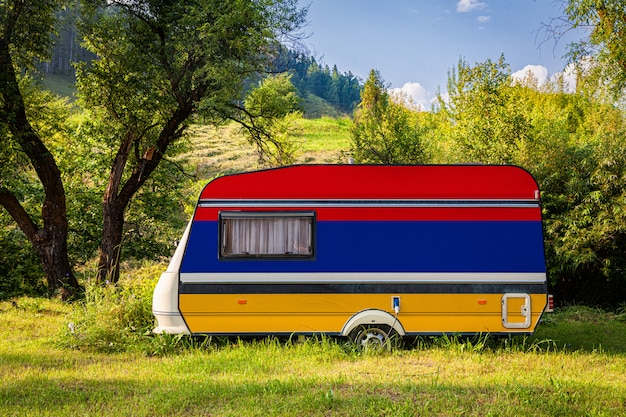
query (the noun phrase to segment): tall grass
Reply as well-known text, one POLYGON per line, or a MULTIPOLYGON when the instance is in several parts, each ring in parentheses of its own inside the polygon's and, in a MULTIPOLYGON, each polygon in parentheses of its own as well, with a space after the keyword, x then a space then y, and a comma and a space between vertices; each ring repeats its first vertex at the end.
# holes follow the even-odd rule
MULTIPOLYGON (((359 352, 332 338, 227 340, 206 339, 179 346, 165 355, 153 356, 146 350, 129 347, 125 352, 111 351, 103 344, 75 345, 72 349, 57 345, 51 335, 78 317, 75 308, 88 314, 83 306, 67 306, 56 301, 22 298, 0 304, 0 379, 0 415, 13 416, 197 416, 413 416, 417 415, 518 416, 623 416, 626 402, 626 358, 624 351, 613 353, 558 348, 534 349, 530 338, 501 343, 482 335, 468 339, 452 337, 411 341, 409 348, 373 353, 359 352)), ((102 322, 136 315, 110 310, 102 301, 102 322)), ((561 338, 562 319, 573 311, 558 314, 549 326, 552 337, 561 338)), ((127 287, 99 296, 111 301, 130 291, 127 287)), ((615 315, 611 320, 615 330, 626 334, 621 321, 615 315)), ((140 283, 126 281, 121 285, 140 289, 140 283)), ((137 328, 136 343, 143 344, 141 330, 137 328)), ((134 300, 127 294, 122 300, 134 300)))
POLYGON ((162 264, 147 264, 123 272, 118 283, 105 285, 88 281, 86 286, 84 299, 75 303, 59 336, 58 343, 62 348, 78 349, 110 353, 116 352, 143 351, 150 348, 150 333, 155 324, 151 309, 152 293, 160 274, 166 267, 162 264))

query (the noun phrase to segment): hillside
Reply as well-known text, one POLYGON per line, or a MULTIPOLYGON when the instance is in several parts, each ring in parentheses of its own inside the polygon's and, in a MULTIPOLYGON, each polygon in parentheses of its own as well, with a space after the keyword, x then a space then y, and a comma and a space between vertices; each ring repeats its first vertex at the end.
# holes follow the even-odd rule
MULTIPOLYGON (((202 125, 195 125, 191 132, 191 151, 181 156, 196 174, 197 179, 209 179, 218 175, 246 171, 261 168, 256 150, 247 140, 241 131, 239 125, 232 123, 225 126, 217 127, 202 125)), ((322 117, 317 119, 299 119, 294 126, 290 138, 296 143, 296 163, 336 163, 345 162, 344 153, 349 149, 351 120, 346 117, 340 118, 322 117)))
POLYGON ((41 83, 42 87, 61 97, 67 97, 71 101, 75 100, 76 88, 75 84, 76 80, 72 74, 49 73, 42 76, 41 83))

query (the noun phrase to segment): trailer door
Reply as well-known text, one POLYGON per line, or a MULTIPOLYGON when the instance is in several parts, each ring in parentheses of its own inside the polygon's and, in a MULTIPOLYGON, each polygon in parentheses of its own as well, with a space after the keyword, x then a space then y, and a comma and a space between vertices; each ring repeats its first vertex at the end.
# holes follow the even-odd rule
POLYGON ((523 293, 505 293, 502 298, 502 323, 505 328, 516 329, 520 329, 529 328, 531 323, 531 298, 529 294, 523 293))

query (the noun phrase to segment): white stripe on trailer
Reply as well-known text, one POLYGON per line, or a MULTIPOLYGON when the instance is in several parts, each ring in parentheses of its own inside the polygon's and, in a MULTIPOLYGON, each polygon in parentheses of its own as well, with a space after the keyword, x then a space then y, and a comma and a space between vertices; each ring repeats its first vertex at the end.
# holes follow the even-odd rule
POLYGON ((381 208, 385 207, 394 208, 406 207, 413 208, 434 208, 449 207, 464 208, 473 207, 496 208, 535 208, 540 207, 538 200, 522 199, 483 200, 479 199, 470 200, 462 199, 453 200, 447 199, 437 200, 433 199, 407 200, 369 200, 365 199, 353 200, 336 200, 332 199, 324 200, 288 199, 246 200, 241 199, 215 200, 209 200, 205 199, 199 201, 198 206, 204 208, 247 207, 261 208, 274 207, 299 207, 350 208, 368 207, 381 208))
POLYGON ((504 283, 546 283, 546 273, 278 273, 272 272, 266 273, 256 272, 252 273, 180 273, 180 280, 182 284, 203 283, 279 283, 283 282, 288 283, 388 283, 400 282, 409 283, 473 283, 478 284, 483 283, 487 284, 504 283))

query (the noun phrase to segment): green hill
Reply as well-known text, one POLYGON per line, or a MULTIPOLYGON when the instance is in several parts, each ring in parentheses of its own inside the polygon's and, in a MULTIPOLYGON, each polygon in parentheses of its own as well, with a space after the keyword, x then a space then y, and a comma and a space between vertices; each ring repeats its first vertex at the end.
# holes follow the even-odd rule
POLYGON ((49 73, 44 75, 41 81, 42 87, 61 97, 66 97, 72 101, 75 99, 76 89, 75 85, 76 81, 73 75, 69 74, 61 74, 49 73))
POLYGON ((301 105, 305 118, 312 119, 323 117, 325 116, 334 118, 346 116, 345 114, 341 112, 327 101, 311 93, 307 93, 301 100, 301 105))
MULTIPOLYGON (((191 135, 191 150, 182 157, 201 182, 219 175, 247 171, 262 168, 255 147, 251 145, 243 134, 239 125, 234 122, 224 126, 217 127, 202 125, 197 125, 192 128, 191 135)), ((351 121, 348 117, 331 118, 326 116, 310 120, 305 118, 297 120, 292 129, 290 136, 296 146, 296 163, 341 163, 346 161, 345 153, 349 150, 351 121)))

